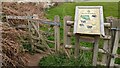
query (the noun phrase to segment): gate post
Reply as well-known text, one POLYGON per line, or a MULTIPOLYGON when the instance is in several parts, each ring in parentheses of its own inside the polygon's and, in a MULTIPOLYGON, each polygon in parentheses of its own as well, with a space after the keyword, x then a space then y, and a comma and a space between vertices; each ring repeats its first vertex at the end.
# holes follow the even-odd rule
MULTIPOLYGON (((60 26, 56 25, 54 27, 55 35, 54 33, 55 39, 55 52, 59 51, 60 47, 60 26)), ((57 14, 54 18, 54 22, 57 23, 61 24, 60 23, 60 18, 57 14)))

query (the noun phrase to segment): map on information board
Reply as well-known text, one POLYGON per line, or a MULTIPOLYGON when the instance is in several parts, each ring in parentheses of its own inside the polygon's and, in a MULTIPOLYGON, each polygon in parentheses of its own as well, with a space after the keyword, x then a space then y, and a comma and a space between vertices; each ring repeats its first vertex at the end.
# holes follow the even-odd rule
POLYGON ((86 8, 82 6, 83 7, 79 6, 76 8, 75 20, 74 31, 74 33, 87 34, 100 35, 101 34, 101 30, 104 31, 103 19, 101 15, 101 9, 96 7, 91 6, 93 7, 88 7, 86 8))

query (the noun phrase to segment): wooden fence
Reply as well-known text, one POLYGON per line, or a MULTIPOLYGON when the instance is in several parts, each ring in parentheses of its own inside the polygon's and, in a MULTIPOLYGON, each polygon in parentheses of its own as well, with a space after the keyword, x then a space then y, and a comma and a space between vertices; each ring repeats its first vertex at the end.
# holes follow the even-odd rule
POLYGON ((39 49, 36 48, 41 46, 38 46, 41 44, 39 44, 42 40, 42 43, 44 46, 45 47, 49 50, 50 53, 52 53, 51 49, 48 45, 47 42, 52 43, 56 44, 55 45, 55 51, 56 53, 59 49, 60 43, 60 19, 58 15, 57 14, 54 18, 54 21, 50 21, 39 19, 38 16, 31 16, 27 15, 29 16, 6 16, 7 22, 9 22, 9 19, 22 20, 27 20, 28 21, 27 24, 21 24, 14 26, 15 28, 20 29, 26 29, 28 31, 29 35, 30 44, 32 45, 32 49, 33 49, 38 52, 44 52, 39 49), (40 26, 40 24, 45 24, 52 25, 54 29, 54 34, 53 32, 54 36, 54 41, 48 40, 43 37, 42 34, 43 30, 41 33, 40 28, 39 24, 40 26), (37 41, 35 44, 34 40, 37 41))
POLYGON ((120 22, 119 22, 120 20, 116 19, 112 17, 107 17, 106 20, 107 23, 104 23, 105 31, 105 35, 103 38, 101 35, 100 39, 104 40, 103 48, 101 48, 97 47, 99 46, 98 41, 99 43, 99 37, 97 36, 90 36, 78 35, 74 35, 72 30, 73 30, 74 21, 71 21, 71 16, 65 16, 64 19, 64 45, 68 53, 66 53, 70 56, 71 55, 70 50, 71 48, 75 48, 74 56, 77 57, 79 55, 79 51, 81 50, 86 51, 91 51, 93 52, 93 56, 92 61, 93 66, 99 65, 110 66, 118 66, 118 64, 115 64, 115 60, 116 58, 120 58, 120 55, 118 54, 117 53, 118 48, 120 48, 120 41, 119 43, 120 37, 120 22), (79 45, 80 43, 81 42, 88 42, 93 43, 93 48, 85 47, 79 45), (98 54, 99 52, 103 54, 102 59, 102 61, 98 61, 97 58, 98 58, 98 54), (72 37, 75 36, 75 45, 71 45, 71 37, 72 37))

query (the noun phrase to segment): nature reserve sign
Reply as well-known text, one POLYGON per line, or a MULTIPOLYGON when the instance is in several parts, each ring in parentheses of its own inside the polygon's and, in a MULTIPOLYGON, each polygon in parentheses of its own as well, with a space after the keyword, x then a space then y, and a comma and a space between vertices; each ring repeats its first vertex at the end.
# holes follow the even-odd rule
POLYGON ((76 6, 75 18, 74 29, 74 33, 77 34, 75 33, 83 34, 98 35, 103 35, 104 37, 104 25, 103 14, 103 10, 102 6, 76 6))

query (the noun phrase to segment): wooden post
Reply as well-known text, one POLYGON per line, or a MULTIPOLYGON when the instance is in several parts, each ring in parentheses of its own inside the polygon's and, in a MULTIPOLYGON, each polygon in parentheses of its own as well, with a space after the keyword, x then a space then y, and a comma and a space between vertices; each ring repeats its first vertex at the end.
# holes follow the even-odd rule
POLYGON ((79 40, 79 35, 77 34, 75 34, 75 58, 78 58, 79 54, 79 43, 80 45, 79 40))
MULTIPOLYGON (((103 48, 104 50, 109 51, 108 48, 110 40, 111 39, 104 39, 104 43, 103 48)), ((108 57, 108 55, 107 54, 103 54, 102 61, 103 64, 107 65, 108 57)), ((110 36, 110 32, 109 27, 105 27, 105 34, 106 36, 110 36)))
MULTIPOLYGON (((72 17, 70 16, 65 16, 64 19, 64 28, 63 26, 64 30, 64 44, 65 48, 67 45, 71 45, 71 37, 68 36, 68 32, 70 32, 71 27, 69 26, 67 26, 67 21, 70 21, 72 17)), ((70 57, 70 53, 69 49, 66 49, 66 54, 67 52, 68 57, 70 57)))
MULTIPOLYGON (((112 48, 113 36, 113 31, 111 30, 109 30, 111 38, 108 43, 109 47, 108 45, 108 52, 111 53, 112 52, 112 48)), ((107 17, 106 16, 107 22, 110 22, 110 26, 112 26, 110 28, 114 27, 113 26, 113 17, 107 17)), ((112 56, 108 56, 107 65, 108 67, 110 62, 111 57, 112 56)))
POLYGON ((95 36, 95 41, 93 47, 93 57, 92 62, 93 66, 96 66, 97 65, 97 61, 98 53, 99 47, 98 49, 99 43, 98 45, 99 41, 99 36, 95 36))
MULTIPOLYGON (((56 52, 59 51, 60 47, 60 26, 56 25, 55 27, 54 25, 55 37, 55 50, 56 52)), ((60 17, 59 16, 55 16, 54 19, 55 24, 56 23, 60 23, 60 17)))

